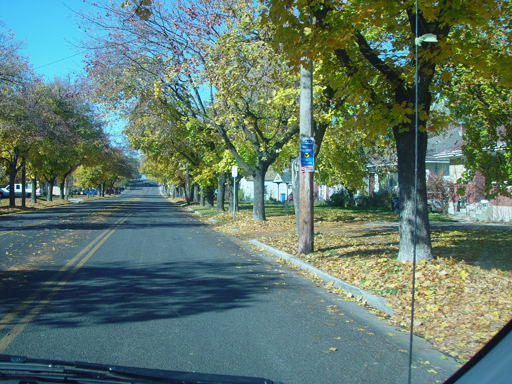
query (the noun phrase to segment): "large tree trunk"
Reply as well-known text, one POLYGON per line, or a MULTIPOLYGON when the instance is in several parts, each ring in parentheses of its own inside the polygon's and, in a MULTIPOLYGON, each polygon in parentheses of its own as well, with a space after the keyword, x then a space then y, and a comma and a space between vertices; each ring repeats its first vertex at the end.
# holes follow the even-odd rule
POLYGON ((186 171, 185 192, 185 197, 187 206, 188 204, 189 206, 191 202, 190 186, 190 176, 188 168, 188 166, 187 164, 186 171))
POLYGON ((202 190, 205 192, 206 196, 206 207, 209 208, 213 208, 214 206, 214 188, 213 186, 209 186, 202 190))
POLYGON ((429 262, 432 258, 430 231, 428 216, 425 159, 427 146, 427 132, 418 132, 418 150, 417 161, 418 165, 417 174, 417 213, 416 218, 414 208, 415 184, 414 180, 415 172, 415 133, 412 127, 407 131, 400 133, 398 127, 393 130, 397 148, 398 168, 399 198, 400 202, 399 228, 400 244, 398 259, 400 261, 413 261, 414 236, 415 218, 416 220, 416 261, 425 260, 429 262))
POLYGON ((36 191, 37 187, 37 182, 36 178, 32 178, 31 180, 32 190, 31 201, 32 203, 36 203, 37 201, 37 195, 36 191))
POLYGON ((205 206, 205 190, 206 189, 202 188, 200 190, 200 205, 201 207, 205 206))
POLYGON ((53 188, 55 183, 56 177, 52 177, 54 178, 47 179, 48 185, 48 194, 47 200, 50 202, 54 201, 53 200, 53 188))
POLYGON ((265 214, 264 197, 265 190, 264 185, 265 175, 268 167, 255 167, 254 182, 254 188, 253 211, 253 220, 266 220, 265 214))
POLYGON ((63 180, 63 181, 59 183, 59 198, 60 200, 64 200, 65 198, 65 180, 63 180))
POLYGON ((14 187, 17 170, 17 166, 19 154, 19 150, 17 146, 13 150, 13 157, 9 165, 10 170, 9 177, 10 192, 9 199, 9 207, 15 207, 15 185, 14 187))
POLYGON ((225 194, 226 174, 227 173, 223 172, 218 176, 217 193, 217 204, 216 211, 219 212, 225 211, 224 204, 225 194))
POLYGON ((200 197, 201 191, 197 183, 194 183, 193 186, 193 202, 198 202, 200 201, 200 197))
MULTIPOLYGON (((25 162, 25 158, 23 155, 22 160, 22 172, 21 176, 22 196, 22 207, 26 207, 26 171, 25 162)), ((32 191, 35 193, 35 190, 32 191)))

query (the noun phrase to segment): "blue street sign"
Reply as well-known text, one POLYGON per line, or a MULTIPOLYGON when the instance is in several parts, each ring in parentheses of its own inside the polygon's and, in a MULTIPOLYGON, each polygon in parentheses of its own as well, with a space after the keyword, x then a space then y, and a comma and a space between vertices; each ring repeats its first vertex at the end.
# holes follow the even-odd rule
POLYGON ((301 172, 314 172, 314 139, 310 137, 300 137, 300 146, 301 172))

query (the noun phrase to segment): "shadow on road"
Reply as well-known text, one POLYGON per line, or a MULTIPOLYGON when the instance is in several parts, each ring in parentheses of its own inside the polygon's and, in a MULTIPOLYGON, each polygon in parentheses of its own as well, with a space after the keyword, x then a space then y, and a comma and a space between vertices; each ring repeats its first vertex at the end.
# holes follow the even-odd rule
MULTIPOLYGON (((43 311, 47 314, 34 318, 34 323, 55 327, 76 327, 90 325, 91 321, 95 323, 121 323, 185 317, 207 312, 228 310, 247 306, 256 301, 261 300, 261 294, 270 292, 278 276, 266 275, 262 277, 263 272, 257 271, 258 267, 249 262, 242 263, 214 262, 167 262, 169 263, 129 266, 115 263, 94 267, 83 266, 67 284, 63 285, 43 311), (249 272, 253 267, 256 272, 249 272)), ((32 286, 36 285, 35 279, 39 279, 39 283, 43 283, 42 277, 48 278, 49 271, 25 272, 24 278, 30 281, 32 286)))
MULTIPOLYGON (((201 222, 193 220, 186 220, 192 218, 188 212, 184 212, 179 208, 170 204, 159 195, 145 197, 142 201, 134 200, 98 201, 92 203, 85 203, 78 206, 63 206, 57 210, 33 212, 33 215, 39 215, 35 219, 44 220, 41 224, 11 227, 15 230, 20 232, 27 231, 31 232, 41 230, 103 230, 111 227, 114 221, 125 216, 130 212, 136 213, 139 217, 136 222, 128 218, 118 229, 131 229, 143 227, 187 227, 204 226, 201 222), (172 220, 154 220, 160 218, 169 218, 169 211, 173 209, 172 220), (50 214, 55 215, 55 220, 46 221, 53 218, 50 214), (109 220, 103 220, 108 216, 109 220)), ((26 215, 15 215, 8 218, 10 223, 25 219, 26 215)), ((7 219, 3 218, 0 223, 7 219)))

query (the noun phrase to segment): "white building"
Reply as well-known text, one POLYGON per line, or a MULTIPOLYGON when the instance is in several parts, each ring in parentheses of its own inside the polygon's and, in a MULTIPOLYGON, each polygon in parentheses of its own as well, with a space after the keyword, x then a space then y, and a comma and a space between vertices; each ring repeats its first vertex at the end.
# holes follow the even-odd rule
MULTIPOLYGON (((283 172, 278 174, 270 170, 266 173, 264 185, 265 191, 264 199, 269 200, 271 199, 279 201, 284 201, 292 193, 291 184, 291 175, 287 172, 283 172)), ((244 200, 254 200, 254 181, 252 177, 248 177, 241 179, 239 188, 244 194, 244 200)))

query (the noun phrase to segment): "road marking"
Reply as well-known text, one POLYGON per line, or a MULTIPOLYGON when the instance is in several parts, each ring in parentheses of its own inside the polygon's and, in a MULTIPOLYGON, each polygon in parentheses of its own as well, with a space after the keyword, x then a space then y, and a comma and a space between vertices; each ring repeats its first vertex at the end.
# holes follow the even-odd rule
MULTIPOLYGON (((29 305, 36 299, 64 273, 68 269, 80 258, 96 243, 106 234, 107 234, 110 229, 106 229, 95 239, 90 243, 72 259, 67 262, 64 266, 49 279, 45 282, 33 293, 26 299, 21 303, 12 311, 0 320, 0 331, 14 319, 20 313, 29 305)), ((116 222, 114 225, 118 223, 116 222)))
POLYGON ((10 323, 24 310, 29 306, 49 287, 54 284, 61 276, 67 270, 87 252, 87 253, 62 280, 58 281, 55 286, 44 299, 40 300, 39 303, 12 328, 7 335, 0 339, 0 353, 2 353, 5 349, 14 339, 33 319, 46 305, 53 297, 71 278, 99 248, 121 224, 136 211, 134 209, 125 216, 117 221, 108 229, 104 231, 73 258, 31 295, 8 314, 0 320, 0 330, 10 323))

